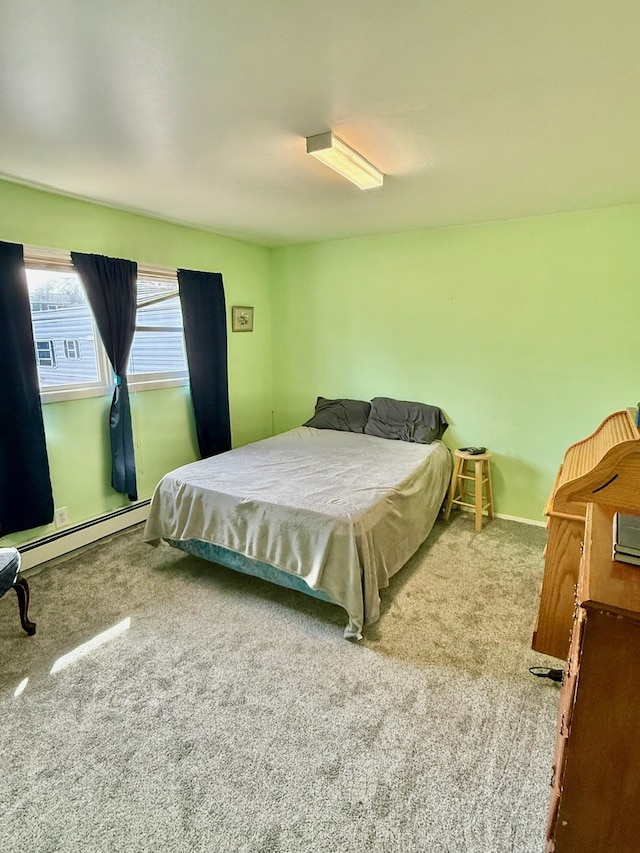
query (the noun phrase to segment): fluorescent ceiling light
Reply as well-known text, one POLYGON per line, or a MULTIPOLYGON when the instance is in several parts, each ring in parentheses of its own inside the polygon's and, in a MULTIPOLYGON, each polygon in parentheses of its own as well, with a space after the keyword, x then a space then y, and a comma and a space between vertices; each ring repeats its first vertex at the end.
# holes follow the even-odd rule
POLYGON ((384 174, 375 167, 362 156, 329 131, 324 133, 306 138, 307 152, 363 190, 382 187, 384 178, 384 174))

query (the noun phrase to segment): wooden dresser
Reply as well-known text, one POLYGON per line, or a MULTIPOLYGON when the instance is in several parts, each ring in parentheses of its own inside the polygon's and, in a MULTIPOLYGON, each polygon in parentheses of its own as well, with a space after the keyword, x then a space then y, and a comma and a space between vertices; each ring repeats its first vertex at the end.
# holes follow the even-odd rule
POLYGON ((587 503, 594 502, 615 506, 622 511, 640 514, 640 432, 635 421, 636 409, 627 409, 609 415, 591 436, 573 445, 567 450, 545 509, 547 517, 548 539, 545 551, 545 565, 537 622, 531 647, 538 651, 566 661, 574 609, 574 591, 578 579, 587 503))
POLYGON ((640 853, 640 567, 612 561, 613 517, 618 508, 591 503, 587 506, 583 556, 580 565, 569 657, 562 686, 547 836, 546 853, 640 853))

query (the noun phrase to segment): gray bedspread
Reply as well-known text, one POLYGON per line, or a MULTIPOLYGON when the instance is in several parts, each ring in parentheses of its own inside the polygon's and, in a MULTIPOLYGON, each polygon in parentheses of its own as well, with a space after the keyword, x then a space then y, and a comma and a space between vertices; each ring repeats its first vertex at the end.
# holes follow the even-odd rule
POLYGON ((144 536, 153 545, 164 538, 178 540, 196 539, 216 544, 301 577, 310 588, 322 591, 347 611, 350 621, 344 635, 360 638, 362 627, 379 619, 379 591, 404 564, 430 532, 447 489, 451 470, 450 451, 439 441, 423 445, 346 432, 301 427, 177 469, 163 477, 154 492, 144 536))

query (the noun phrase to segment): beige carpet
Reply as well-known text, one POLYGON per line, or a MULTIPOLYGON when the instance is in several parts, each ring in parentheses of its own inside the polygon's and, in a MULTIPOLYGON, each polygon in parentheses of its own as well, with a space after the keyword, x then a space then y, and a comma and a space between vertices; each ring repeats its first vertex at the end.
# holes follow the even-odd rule
POLYGON ((29 639, 18 626, 16 598, 11 592, 0 601, 0 849, 4 851, 193 851, 271 853, 414 853, 540 853, 543 843, 559 686, 530 676, 529 665, 558 663, 535 654, 529 648, 542 569, 544 530, 495 519, 476 535, 471 515, 456 516, 449 525, 439 522, 432 535, 383 594, 383 616, 358 645, 341 638, 346 616, 336 607, 203 562, 166 546, 156 549, 142 543, 139 528, 95 545, 30 577, 36 636, 29 639), (57 659, 129 616, 129 629, 54 674, 49 673, 57 659), (13 695, 26 677, 23 693, 13 695))

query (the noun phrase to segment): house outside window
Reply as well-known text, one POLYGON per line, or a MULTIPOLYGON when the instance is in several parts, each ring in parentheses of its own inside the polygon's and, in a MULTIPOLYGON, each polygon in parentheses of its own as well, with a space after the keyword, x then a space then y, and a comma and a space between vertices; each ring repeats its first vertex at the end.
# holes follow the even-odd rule
POLYGON ((54 399, 63 399, 106 392, 106 376, 101 359, 101 347, 91 312, 77 274, 72 270, 56 270, 30 269, 27 265, 27 279, 30 298, 33 332, 36 343, 39 382, 43 401, 51 399, 50 395, 55 395, 54 399), (41 346, 41 341, 58 342, 60 359, 46 357, 45 348, 41 346), (66 358, 61 358, 63 351, 66 358), (81 350, 80 341, 84 344, 81 350))
POLYGON ((182 316, 176 281, 155 279, 138 276, 136 329, 130 353, 128 371, 129 383, 146 383, 160 377, 187 379, 187 367, 182 316))

